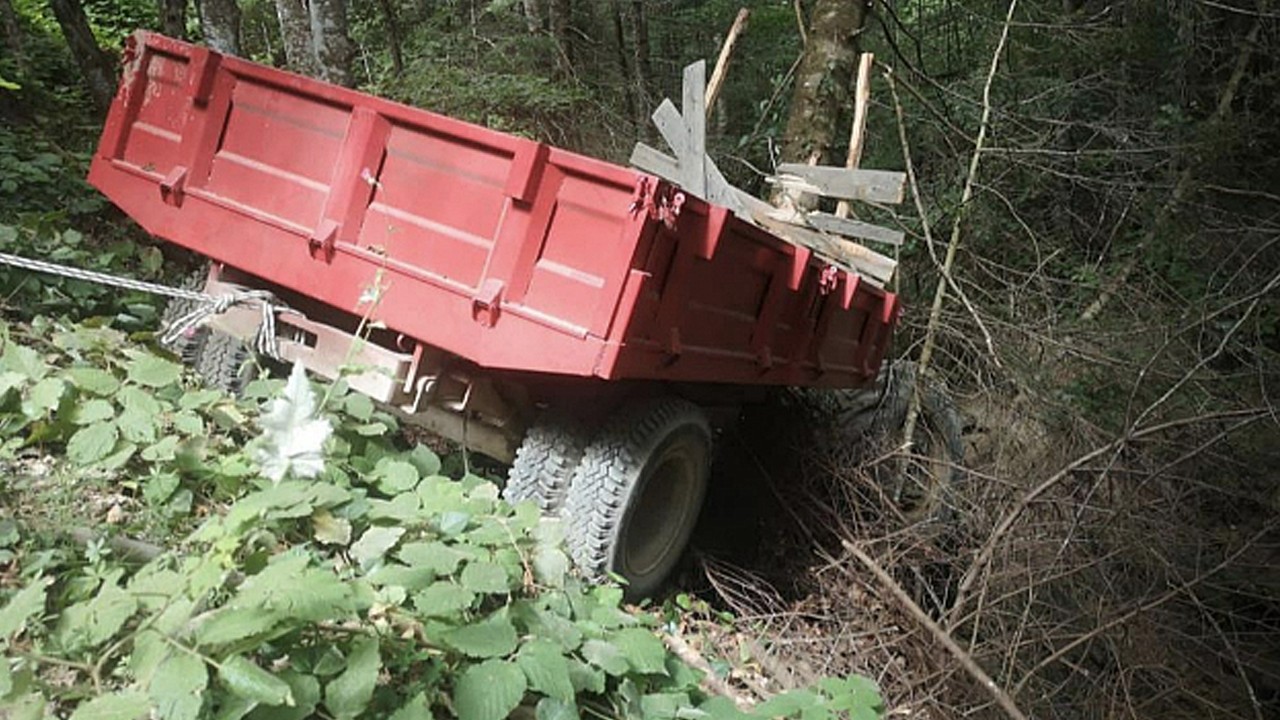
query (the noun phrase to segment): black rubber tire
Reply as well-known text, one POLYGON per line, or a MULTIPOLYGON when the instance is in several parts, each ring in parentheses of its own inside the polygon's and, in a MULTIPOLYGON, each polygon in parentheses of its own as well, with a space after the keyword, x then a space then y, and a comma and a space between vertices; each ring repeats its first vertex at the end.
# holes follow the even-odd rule
POLYGON ((254 377, 254 352, 240 339, 220 331, 209 329, 206 336, 199 349, 195 366, 197 373, 208 386, 223 390, 238 397, 254 377))
MULTIPOLYGON (((950 521, 956 513, 955 493, 966 477, 961 419, 946 389, 938 382, 928 379, 920 387, 920 409, 913 435, 912 458, 903 463, 885 462, 872 469, 882 490, 908 522, 950 521)), ((919 381, 918 368, 914 362, 899 361, 885 368, 875 385, 865 389, 822 393, 820 412, 832 413, 831 427, 836 434, 832 441, 852 447, 858 461, 865 462, 884 449, 887 442, 900 442, 912 396, 919 381)), ((805 400, 811 403, 817 398, 811 397, 805 400)))
POLYGON ((586 450, 570 484, 565 506, 566 537, 570 555, 582 574, 590 580, 599 581, 614 573, 627 581, 626 598, 633 600, 654 595, 677 563, 694 528, 705 496, 712 455, 712 433, 704 412, 694 404, 677 398, 658 398, 627 405, 614 415, 586 450))
POLYGON ((575 420, 552 414, 541 418, 528 430, 517 451, 515 459, 509 470, 503 496, 510 503, 533 499, 545 516, 558 516, 563 509, 571 480, 582 458, 590 437, 586 428, 575 420))
MULTIPOLYGON (((168 343, 160 343, 163 347, 174 353, 183 363, 192 366, 196 364, 203 344, 209 333, 209 328, 202 326, 191 328, 168 343)), ((201 306, 199 301, 181 298, 171 298, 166 305, 160 317, 160 336, 164 335, 173 324, 201 306)), ((191 290, 202 290, 208 274, 207 268, 191 273, 180 283, 180 287, 191 290)))

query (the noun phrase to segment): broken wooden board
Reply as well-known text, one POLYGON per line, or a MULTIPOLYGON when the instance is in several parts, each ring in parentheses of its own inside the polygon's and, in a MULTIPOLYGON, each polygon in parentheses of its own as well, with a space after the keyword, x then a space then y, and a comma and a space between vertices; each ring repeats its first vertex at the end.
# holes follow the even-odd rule
MULTIPOLYGON (((708 201, 727 208, 743 219, 750 221, 741 198, 746 194, 729 184, 710 158, 706 158, 702 166, 702 175, 705 185, 705 194, 694 193, 686 183, 686 174, 690 171, 680 160, 643 143, 636 143, 629 162, 632 166, 678 185, 683 189, 708 201)), ((667 101, 663 101, 674 114, 675 108, 667 101)))
POLYGON ((774 180, 788 190, 819 195, 844 200, 855 200, 894 204, 901 203, 904 198, 906 176, 903 172, 856 169, 827 166, 813 166, 795 163, 779 164, 774 180))
POLYGON ((806 215, 804 219, 809 226, 817 230, 894 246, 899 246, 903 243, 905 236, 903 232, 864 222, 826 213, 814 212, 806 215))
POLYGON ((757 217, 757 223, 762 227, 794 244, 809 248, 834 264, 856 272, 880 288, 891 280, 897 265, 896 261, 851 241, 794 225, 765 214, 757 217))

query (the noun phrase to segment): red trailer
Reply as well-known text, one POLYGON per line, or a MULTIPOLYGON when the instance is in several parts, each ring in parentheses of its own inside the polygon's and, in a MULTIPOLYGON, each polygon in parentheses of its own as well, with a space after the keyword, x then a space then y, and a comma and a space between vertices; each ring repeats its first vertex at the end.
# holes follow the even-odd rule
MULTIPOLYGON (((899 310, 895 296, 799 247, 652 175, 249 62, 154 34, 138 33, 127 46, 125 73, 91 166, 90 181, 150 233, 211 259, 208 293, 243 287, 268 290, 294 310, 275 317, 280 356, 330 378, 355 365, 350 385, 446 436, 513 464, 507 495, 536 498, 545 511, 564 512, 572 554, 587 574, 616 571, 630 579, 635 595, 653 590, 679 557, 703 497, 712 444, 711 419, 772 386, 857 387, 876 377, 899 310)), ((225 380, 234 379, 262 316, 253 308, 228 311, 182 342, 184 354, 225 380)))

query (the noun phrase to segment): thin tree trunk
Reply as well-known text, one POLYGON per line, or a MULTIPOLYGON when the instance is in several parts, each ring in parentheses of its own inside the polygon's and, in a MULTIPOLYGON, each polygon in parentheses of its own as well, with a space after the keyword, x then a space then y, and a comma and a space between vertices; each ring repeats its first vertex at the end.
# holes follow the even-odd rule
MULTIPOLYGON (((623 18, 624 9, 621 0, 614 0, 610 7, 610 19, 611 27, 619 70, 624 87, 629 87, 632 83, 632 72, 628 55, 626 41, 623 18)), ((633 92, 624 93, 629 117, 637 120, 637 135, 642 131, 644 124, 640 122, 641 112, 637 103, 637 95, 633 92)))
POLYGON ((25 69, 25 54, 23 38, 17 15, 10 0, 0 0, 0 30, 3 34, 5 48, 18 64, 20 69, 25 69))
POLYGON ((158 9, 160 18, 161 31, 168 36, 180 39, 185 39, 187 0, 160 0, 158 9))
POLYGON ((540 33, 545 27, 545 21, 543 3, 544 0, 522 0, 522 6, 529 33, 540 33))
POLYGON ((298 73, 311 76, 317 75, 315 56, 312 43, 310 18, 306 0, 275 0, 276 14, 280 24, 282 41, 287 68, 298 73))
POLYGON ((834 146, 841 135, 841 110, 851 106, 850 87, 858 55, 857 38, 863 27, 866 14, 865 5, 859 0, 817 0, 812 12, 805 48, 798 72, 781 151, 783 161, 809 163, 830 163, 834 146))
POLYGON ((325 81, 349 87, 355 83, 350 67, 355 52, 348 33, 346 5, 344 0, 311 0, 309 8, 312 44, 314 48, 319 77, 325 81))
POLYGON ((378 0, 381 9, 387 34, 387 39, 393 67, 393 71, 396 76, 402 75, 404 70, 404 64, 402 48, 402 40, 399 27, 399 22, 393 0, 378 0))
POLYGON ((560 59, 566 70, 571 73, 574 63, 572 41, 570 30, 572 15, 572 7, 571 0, 549 0, 549 17, 551 34, 559 49, 561 55, 560 59))
POLYGON ((632 71, 634 75, 634 84, 635 104, 638 115, 637 121, 640 129, 646 127, 650 110, 649 87, 652 72, 650 60, 650 45, 647 19, 643 0, 633 0, 631 17, 633 41, 633 54, 632 71))
POLYGON ((216 51, 231 55, 240 55, 241 12, 236 0, 198 0, 198 6, 201 28, 206 44, 216 51))
POLYGON ((52 8, 73 56, 82 73, 95 107, 104 113, 109 106, 115 91, 115 66, 111 58, 98 46, 79 0, 51 0, 52 8))

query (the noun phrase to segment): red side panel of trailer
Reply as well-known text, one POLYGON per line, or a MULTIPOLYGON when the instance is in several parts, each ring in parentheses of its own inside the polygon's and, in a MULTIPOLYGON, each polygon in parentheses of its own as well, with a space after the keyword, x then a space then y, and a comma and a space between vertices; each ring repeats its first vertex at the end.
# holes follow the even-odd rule
POLYGON ((843 386, 859 385, 878 371, 898 310, 895 297, 716 207, 646 174, 148 33, 138 33, 127 48, 125 73, 90 170, 90 181, 152 234, 351 314, 369 316, 415 341, 435 346, 490 368, 601 378, 843 386))

